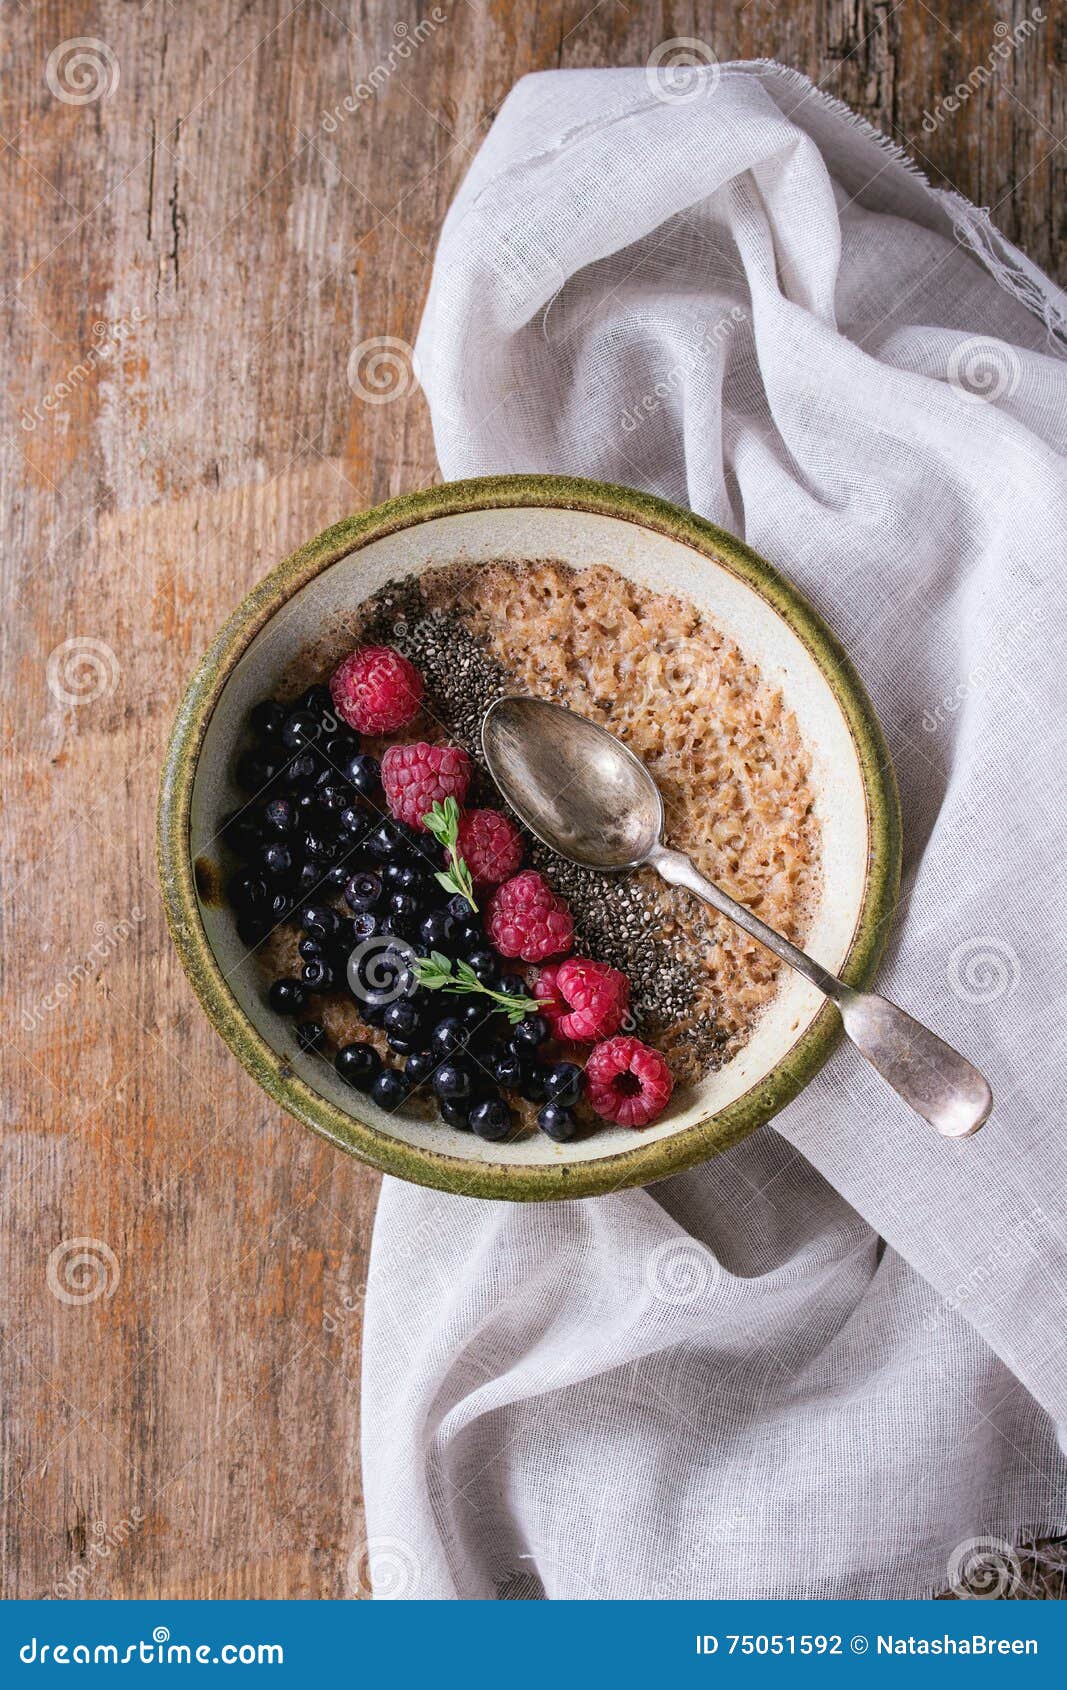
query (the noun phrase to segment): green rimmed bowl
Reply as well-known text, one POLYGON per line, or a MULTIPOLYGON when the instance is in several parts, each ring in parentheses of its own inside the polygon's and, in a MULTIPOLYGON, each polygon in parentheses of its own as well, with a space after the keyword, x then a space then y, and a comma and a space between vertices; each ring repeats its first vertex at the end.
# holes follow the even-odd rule
POLYGON ((329 1063, 296 1051, 291 1024, 268 1009, 256 960, 244 952, 230 914, 215 895, 218 826, 241 799, 232 781, 233 752, 250 705, 273 690, 297 653, 315 643, 322 628, 349 614, 385 583, 447 562, 556 557, 577 567, 604 561, 652 590, 677 592, 708 613, 783 694, 809 751, 823 844, 822 890, 806 947, 821 963, 858 988, 870 984, 896 902, 900 856, 899 804, 887 747, 861 683, 836 639, 793 587, 739 540, 688 512, 630 489, 562 476, 488 477, 447 484, 391 501, 334 525, 279 566, 240 604, 200 665, 178 710, 162 773, 158 834, 160 872, 168 923, 184 967, 211 1021, 250 1073, 289 1113, 334 1144, 379 1169, 416 1182, 468 1195, 523 1200, 586 1196, 655 1181, 718 1153, 762 1125, 797 1095, 824 1062, 841 1034, 838 1013, 808 984, 786 970, 778 993, 740 1054, 642 1133, 612 1127, 565 1146, 537 1133, 513 1145, 494 1145, 428 1120, 387 1115, 339 1081, 329 1063))

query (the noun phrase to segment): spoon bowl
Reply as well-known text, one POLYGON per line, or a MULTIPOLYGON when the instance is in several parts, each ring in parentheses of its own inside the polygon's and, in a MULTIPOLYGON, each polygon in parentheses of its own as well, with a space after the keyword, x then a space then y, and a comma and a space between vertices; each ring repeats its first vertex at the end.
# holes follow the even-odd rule
POLYGON ((483 751, 493 779, 525 826, 544 844, 579 865, 610 873, 636 868, 648 860, 659 843, 665 825, 661 792, 639 759, 613 734, 562 706, 534 697, 506 696, 492 705, 483 718, 481 734, 483 751))

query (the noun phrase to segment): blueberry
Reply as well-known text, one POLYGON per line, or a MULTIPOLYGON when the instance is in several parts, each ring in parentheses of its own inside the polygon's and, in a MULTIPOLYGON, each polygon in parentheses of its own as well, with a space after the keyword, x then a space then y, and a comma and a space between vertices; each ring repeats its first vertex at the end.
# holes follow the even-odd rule
POLYGON ((358 942, 354 918, 339 917, 336 933, 329 938, 329 947, 334 956, 340 958, 345 964, 352 950, 358 942))
POLYGON ((330 689, 321 681, 316 681, 315 686, 309 686, 308 691, 301 693, 293 706, 294 710, 309 710, 314 717, 325 717, 325 715, 333 715, 333 699, 330 695, 330 689))
POLYGON ((350 806, 352 797, 351 789, 345 785, 332 781, 316 788, 317 801, 322 809, 332 819, 339 819, 340 813, 350 806))
POLYGON ((380 766, 377 759, 366 753, 356 753, 341 764, 341 771, 345 780, 351 784, 357 792, 365 796, 373 796, 380 786, 380 766))
POLYGON ((357 1041, 341 1047, 335 1055, 335 1068, 340 1077, 349 1084, 364 1092, 369 1090, 382 1068, 381 1058, 373 1046, 365 1042, 357 1041))
POLYGON ((299 980, 291 977, 283 977, 275 980, 270 987, 269 1000, 271 1008, 278 1014, 291 1015, 299 1013, 307 1006, 307 994, 303 985, 299 980))
POLYGON ((491 948, 483 947, 468 953, 467 960, 476 977, 482 984, 492 986, 499 974, 500 964, 497 954, 491 948))
POLYGON ((470 904, 462 894, 455 894, 448 901, 446 908, 448 913, 460 927, 470 921, 471 912, 470 904))
POLYGON ((322 753, 326 760, 338 770, 341 779, 348 781, 345 766, 359 750, 359 739, 355 731, 345 726, 341 726, 322 744, 322 753))
POLYGON ((469 1028, 459 1016, 450 1015, 441 1019, 434 1028, 431 1037, 431 1047, 439 1058, 447 1057, 465 1048, 469 1037, 469 1028))
POLYGON ((506 1044, 501 1044, 498 1051, 489 1053, 489 1067, 497 1083, 509 1090, 518 1091, 524 1072, 521 1060, 516 1052, 506 1044))
POLYGON ((384 862, 392 861, 404 855, 406 847, 396 825, 389 821, 383 821, 370 833, 366 841, 366 847, 372 855, 384 862))
POLYGON ((441 1118, 449 1125, 461 1130, 468 1130, 470 1125, 471 1103, 450 1099, 438 1099, 438 1107, 441 1118))
POLYGON ((334 990, 335 976, 333 968, 325 958, 315 957, 306 962, 302 971, 302 980, 311 992, 324 993, 334 990))
POLYGON ((249 715, 249 724, 253 732, 266 740, 277 736, 286 718, 287 712, 286 707, 274 700, 267 698, 254 705, 249 715))
POLYGON ((350 876, 350 869, 348 864, 344 862, 339 862, 328 868, 322 878, 324 885, 335 891, 342 890, 350 876))
POLYGON ((348 723, 342 721, 333 707, 333 700, 330 700, 330 717, 336 727, 330 727, 330 739, 326 740, 326 750, 337 757, 354 757, 360 747, 360 738, 354 728, 348 727, 348 723))
POLYGON ((292 788, 299 790, 312 786, 319 772, 319 764, 313 752, 304 750, 290 758, 285 768, 285 779, 292 788))
POLYGON ((293 902, 289 892, 280 889, 273 896, 270 903, 270 915, 275 923, 288 920, 292 913, 293 902))
POLYGON ((230 878, 227 887, 227 895, 230 903, 236 910, 247 911, 265 906, 268 901, 269 895, 266 882, 261 875, 248 871, 241 871, 230 878))
POLYGON ((246 808, 232 813, 223 823, 220 829, 220 835, 227 846, 238 856, 244 859, 251 857, 262 842, 262 838, 260 828, 251 810, 246 808))
POLYGON ((517 1089, 520 1096, 525 1100, 532 1103, 543 1103, 546 1097, 545 1068, 539 1064, 529 1065, 523 1064, 519 1083, 517 1089))
POLYGON ((297 945, 298 953, 306 961, 316 958, 322 958, 325 954, 325 941, 322 935, 305 935, 300 938, 297 945))
POLYGON ((413 892, 394 892, 389 900, 389 906, 391 925, 402 930, 410 928, 417 919, 419 912, 419 903, 413 892))
POLYGON ((281 743, 290 751, 304 750, 318 739, 322 732, 322 724, 318 716, 308 710, 298 708, 284 720, 280 732, 281 743))
POLYGON ((546 1019, 538 1014, 529 1014, 513 1028, 512 1037, 517 1048, 521 1054, 534 1055, 539 1047, 548 1037, 549 1028, 546 1019))
POLYGON ((258 752, 247 751, 238 758, 234 772, 236 782, 244 790, 254 793, 260 792, 272 782, 278 773, 278 764, 272 759, 258 752))
POLYGON ((385 1068, 374 1080, 370 1089, 370 1095, 380 1108, 388 1112, 393 1112, 408 1099, 409 1089, 405 1079, 397 1069, 385 1068))
POLYGON ((566 1110, 571 1108, 579 1101, 584 1085, 584 1071, 574 1063, 564 1062, 547 1067, 544 1072, 544 1080, 546 1096, 551 1102, 566 1110))
POLYGON ((419 938, 427 950, 451 947, 454 943, 458 932, 456 920, 445 910, 436 910, 425 916, 419 925, 419 938))
POLYGON ((504 1140, 510 1136, 514 1127, 514 1118, 512 1112, 504 1101, 498 1097, 491 1097, 475 1104, 470 1113, 469 1124, 474 1133, 481 1138, 492 1142, 504 1140))
POLYGON ((483 1049, 496 1040, 499 1028, 494 1008, 478 996, 465 1004, 460 1012, 460 1019, 464 1028, 467 1047, 471 1049, 483 1049))
POLYGON ((321 886, 324 874, 323 866, 313 861, 305 861, 302 865, 296 878, 294 895, 299 896, 318 891, 321 886))
POLYGON ((391 892, 402 891, 411 891, 416 885, 420 878, 417 870, 412 864, 399 860, 387 862, 383 871, 383 878, 391 892))
POLYGON ((301 1049, 306 1052, 316 1052, 321 1050, 326 1040, 325 1029, 320 1023, 310 1021, 299 1023, 296 1028, 296 1036, 301 1049))
POLYGON ((523 996, 530 995, 526 982, 519 975, 512 973, 503 973, 496 984, 495 990, 509 996, 523 996))
POLYGON ((418 1032, 421 1026, 421 1015, 418 1005, 411 999, 405 997, 388 1004, 382 1024, 388 1034, 397 1033, 407 1038, 418 1032))
POLYGON ((538 1125, 549 1137, 558 1142, 566 1142, 574 1138, 577 1131, 577 1122, 572 1111, 558 1103, 550 1101, 539 1110, 537 1116, 538 1125))
POLYGON ((403 822, 395 822, 394 824, 401 855, 406 858, 430 863, 432 860, 427 849, 427 836, 425 832, 414 828, 403 822))
POLYGON ((358 912, 372 910, 380 904, 383 896, 383 887, 382 878, 371 870, 354 873, 345 883, 344 892, 345 900, 351 909, 358 912))
POLYGON ((302 843, 306 856, 326 865, 332 864, 338 856, 340 847, 337 839, 328 835, 322 830, 311 829, 304 833, 302 843))
POLYGON ((367 815, 357 804, 349 804, 341 810, 336 819, 341 832, 346 835, 361 836, 367 827, 367 815))
POLYGON ((486 944, 486 935, 480 923, 476 920, 470 920, 468 910, 468 920, 460 926, 456 938, 456 943, 465 955, 469 956, 471 952, 484 949, 486 944))
POLYGON ((431 1084, 438 1098, 456 1101, 468 1101, 474 1096, 475 1088, 473 1071, 469 1062, 457 1057, 452 1057, 440 1063, 434 1071, 431 1084))
POLYGON ((289 846, 279 841, 274 841, 264 847, 260 858, 264 871, 274 880, 285 880, 296 877, 297 868, 293 852, 289 846))
POLYGON ((362 943, 378 934, 381 930, 381 922, 379 916, 371 911, 362 911, 354 917, 352 924, 352 931, 355 945, 362 943))
POLYGON ((283 797, 277 797, 270 800, 265 806, 263 812, 263 820, 266 829, 273 834, 286 835, 294 831, 297 821, 296 808, 291 799, 283 797))
POLYGON ((429 1079, 437 1064, 437 1059, 432 1051, 427 1049, 419 1049, 408 1055, 404 1070, 405 1077, 413 1087, 419 1086, 429 1079))
POLYGON ((339 922, 338 915, 332 907, 323 903, 308 903, 300 910, 300 924, 307 932, 328 937, 336 932, 339 922))
POLYGON ((258 946, 267 936, 271 929, 270 918, 256 911, 245 911, 238 915, 236 923, 236 930, 243 944, 251 948, 258 946))

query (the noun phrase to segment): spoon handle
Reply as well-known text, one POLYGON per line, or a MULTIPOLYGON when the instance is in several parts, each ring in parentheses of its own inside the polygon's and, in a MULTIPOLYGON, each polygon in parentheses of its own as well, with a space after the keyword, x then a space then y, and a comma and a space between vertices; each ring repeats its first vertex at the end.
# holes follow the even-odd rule
POLYGON ((863 1056, 916 1113, 947 1137, 964 1137, 976 1131, 987 1120, 993 1102, 991 1090, 983 1075, 967 1059, 894 1004, 874 994, 854 991, 701 874, 685 854, 658 845, 646 860, 670 884, 685 888, 751 935, 814 985, 840 1009, 846 1034, 863 1056))

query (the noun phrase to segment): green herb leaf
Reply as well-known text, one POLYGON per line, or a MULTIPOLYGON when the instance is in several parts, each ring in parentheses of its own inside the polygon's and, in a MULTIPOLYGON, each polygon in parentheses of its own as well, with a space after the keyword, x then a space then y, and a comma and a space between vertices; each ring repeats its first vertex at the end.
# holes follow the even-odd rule
POLYGON ((412 966, 420 984, 431 990, 440 990, 447 986, 451 973, 451 960, 439 952, 433 951, 428 958, 416 958, 412 966))
POLYGON ((423 824, 430 833, 450 854, 450 864, 448 869, 434 873, 437 883, 450 893, 463 896, 476 914, 478 907, 474 897, 473 883, 467 864, 456 850, 460 818, 460 808, 455 798, 450 795, 443 801, 436 801, 429 812, 422 817, 423 824))
POLYGON ((439 952, 433 951, 429 957, 413 959, 412 967, 419 984, 431 990, 447 990, 459 995, 482 994, 492 999, 497 1009, 505 1013, 510 1024, 516 1025, 529 1013, 539 1012, 543 1006, 540 1000, 529 996, 512 996, 492 989, 479 981, 470 964, 462 960, 454 964, 439 952))

